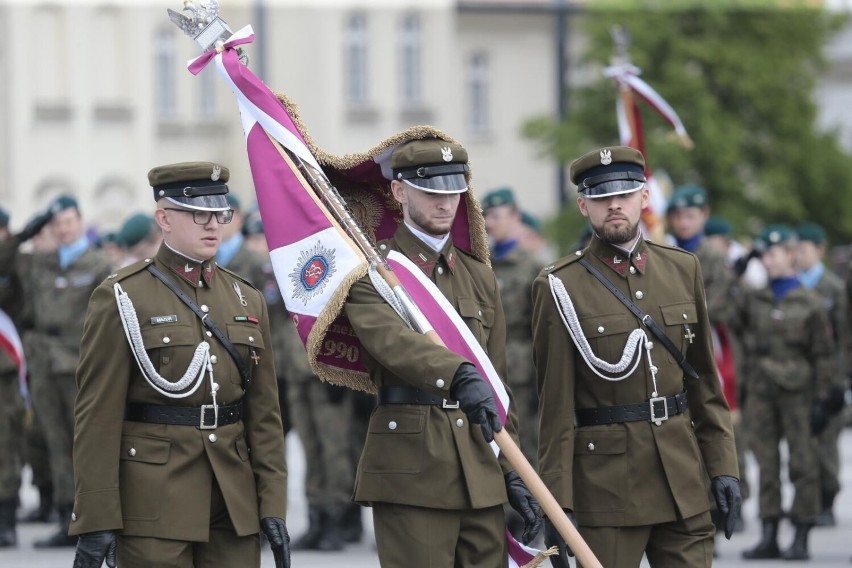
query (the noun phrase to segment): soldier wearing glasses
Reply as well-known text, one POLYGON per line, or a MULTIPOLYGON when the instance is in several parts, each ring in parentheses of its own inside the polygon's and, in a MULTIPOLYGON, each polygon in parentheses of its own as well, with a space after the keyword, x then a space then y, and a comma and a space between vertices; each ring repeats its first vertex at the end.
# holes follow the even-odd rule
POLYGON ((263 296, 245 280, 214 262, 223 227, 233 216, 226 200, 228 169, 208 162, 189 162, 153 168, 148 175, 157 203, 155 218, 165 239, 156 256, 133 264, 108 277, 93 293, 86 318, 77 378, 79 390, 75 412, 74 462, 76 495, 70 533, 79 537, 74 567, 100 567, 103 560, 127 568, 149 566, 211 567, 260 566, 260 529, 269 538, 278 567, 289 566, 289 538, 285 527, 287 473, 267 310, 263 296))

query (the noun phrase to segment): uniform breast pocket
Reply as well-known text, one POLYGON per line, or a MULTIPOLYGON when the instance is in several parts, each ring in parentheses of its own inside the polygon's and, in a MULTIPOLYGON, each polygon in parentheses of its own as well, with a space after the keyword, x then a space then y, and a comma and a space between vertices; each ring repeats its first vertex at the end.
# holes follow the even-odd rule
MULTIPOLYGON (((227 336, 239 353, 251 376, 255 367, 264 356, 265 347, 262 335, 259 328, 255 325, 237 324, 227 324, 227 336)), ((235 365, 229 365, 232 370, 230 374, 230 381, 235 384, 241 384, 241 378, 235 365)))
MULTIPOLYGON (((661 306, 661 310, 663 317, 664 328, 667 335, 678 349, 685 354, 689 345, 699 339, 697 335, 699 331, 698 326, 698 318, 697 309, 694 302, 684 302, 680 303, 661 306)), ((667 352, 668 357, 670 362, 676 363, 673 356, 667 352)))
POLYGON ((623 510, 627 491, 628 468, 627 449, 627 434, 623 426, 618 425, 602 430, 579 429, 575 431, 573 478, 574 480, 574 504, 576 512, 615 512, 623 510))
POLYGON ((171 443, 170 439, 136 435, 124 435, 121 441, 119 476, 121 505, 123 519, 156 521, 160 516, 160 499, 151 498, 156 495, 162 495, 163 488, 168 486, 169 469, 168 465, 171 443))
POLYGON ((604 314, 585 317, 579 321, 583 332, 594 354, 599 358, 610 363, 617 363, 622 356, 626 343, 627 337, 638 325, 636 319, 626 314, 604 314))
POLYGON ((363 468, 365 473, 400 474, 416 474, 421 472, 424 449, 425 408, 411 408, 398 405, 384 405, 377 408, 370 420, 368 433, 363 454, 363 468))
POLYGON ((465 297, 458 297, 459 313, 474 335, 483 347, 487 344, 494 321, 495 315, 495 311, 494 307, 480 302, 473 298, 465 297))
POLYGON ((149 357, 160 375, 165 378, 172 381, 180 379, 186 371, 199 340, 193 327, 189 325, 161 324, 148 324, 141 326, 140 330, 145 349, 149 357))

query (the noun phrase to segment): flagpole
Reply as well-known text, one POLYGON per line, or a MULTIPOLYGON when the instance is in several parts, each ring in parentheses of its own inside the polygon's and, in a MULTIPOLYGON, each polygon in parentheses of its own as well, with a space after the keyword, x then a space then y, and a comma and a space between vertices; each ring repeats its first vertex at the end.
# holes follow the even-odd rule
MULTIPOLYGON (((381 276, 394 292, 404 307, 407 315, 417 331, 424 334, 435 344, 446 347, 440 336, 432 329, 423 313, 410 297, 390 266, 381 255, 374 244, 352 216, 338 191, 323 174, 284 147, 284 157, 291 163, 291 167, 301 172, 310 186, 329 207, 330 211, 349 234, 381 276)), ((514 468, 541 506, 545 514, 551 521, 584 568, 604 568, 590 548, 506 430, 495 432, 494 438, 502 453, 514 468)))

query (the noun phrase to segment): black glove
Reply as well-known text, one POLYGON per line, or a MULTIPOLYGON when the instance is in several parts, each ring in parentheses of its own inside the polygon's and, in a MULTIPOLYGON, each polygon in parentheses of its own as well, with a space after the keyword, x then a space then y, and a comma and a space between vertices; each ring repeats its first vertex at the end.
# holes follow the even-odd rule
POLYGON ((524 544, 528 544, 537 536, 541 529, 542 525, 543 514, 539 504, 530 492, 518 474, 514 471, 508 473, 504 476, 509 503, 514 510, 519 513, 524 520, 524 529, 522 540, 524 544))
POLYGON ((77 543, 75 556, 73 564, 73 568, 100 568, 105 560, 108 568, 115 568, 116 564, 116 541, 115 532, 111 530, 104 530, 80 534, 77 543))
POLYGON ((53 214, 49 209, 48 211, 37 215, 31 219, 20 233, 18 233, 17 237, 21 243, 25 242, 37 234, 43 229, 45 225, 51 221, 53 214))
POLYGON ((463 363, 455 373, 450 389, 450 397, 459 403, 459 407, 468 417, 470 421, 480 425, 485 439, 488 443, 493 441, 493 433, 501 431, 502 426, 491 388, 485 379, 479 373, 473 364, 463 363))
MULTIPOLYGON (((549 519, 545 517, 545 544, 547 548, 555 547, 559 550, 557 554, 549 557, 553 568, 570 568, 568 557, 574 557, 574 554, 554 525, 549 519)), ((574 517, 573 512, 569 509, 563 509, 566 515, 575 527, 577 527, 577 523, 574 517)))
POLYGON ((761 258, 763 251, 758 248, 755 248, 747 255, 741 257, 736 260, 734 264, 733 269, 737 277, 741 277, 746 271, 749 263, 752 259, 757 258, 761 258))
POLYGON ((819 436, 824 431, 828 424, 830 418, 826 401, 822 400, 814 400, 811 406, 810 419, 811 433, 815 436, 819 436))
POLYGON ((261 520, 261 529, 269 542, 274 558, 276 568, 290 568, 290 539, 284 519, 276 517, 266 517, 261 520))
POLYGON ((719 513, 724 514, 725 524, 725 538, 730 540, 736 519, 740 516, 741 512, 742 502, 739 480, 731 476, 721 475, 713 478, 711 482, 711 491, 714 497, 719 513))

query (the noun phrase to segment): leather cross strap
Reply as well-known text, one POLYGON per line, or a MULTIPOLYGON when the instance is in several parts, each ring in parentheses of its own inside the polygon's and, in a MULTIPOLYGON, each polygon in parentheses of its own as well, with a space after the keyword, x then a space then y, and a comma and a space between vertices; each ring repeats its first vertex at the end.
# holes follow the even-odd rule
POLYGON ((694 379, 699 379, 699 375, 676 346, 671 341, 665 333, 651 317, 651 316, 645 313, 603 274, 596 268, 585 258, 582 258, 577 261, 582 265, 594 276, 639 319, 641 323, 647 327, 660 342, 672 355, 687 376, 694 379))
POLYGON ((243 392, 247 390, 250 383, 250 377, 249 372, 240 355, 231 341, 224 334, 212 318, 208 314, 203 312, 199 306, 182 290, 163 273, 152 264, 150 264, 145 268, 164 284, 184 303, 200 318, 202 323, 222 345, 234 361, 238 369, 241 379, 243 392))

